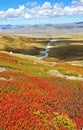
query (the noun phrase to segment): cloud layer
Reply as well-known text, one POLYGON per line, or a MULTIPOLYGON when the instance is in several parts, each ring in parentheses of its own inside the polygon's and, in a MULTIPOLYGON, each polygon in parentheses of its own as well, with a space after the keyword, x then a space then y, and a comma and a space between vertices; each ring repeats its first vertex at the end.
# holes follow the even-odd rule
POLYGON ((56 3, 53 5, 49 2, 45 2, 40 6, 36 3, 38 2, 33 2, 29 3, 31 2, 26 3, 26 5, 20 5, 17 9, 11 8, 10 8, 7 10, 6 11, 0 10, 0 19, 23 19, 38 18, 47 18, 59 16, 68 16, 77 15, 81 15, 82 17, 83 13, 83 0, 73 0, 70 6, 64 6, 61 2, 60 4, 56 3))

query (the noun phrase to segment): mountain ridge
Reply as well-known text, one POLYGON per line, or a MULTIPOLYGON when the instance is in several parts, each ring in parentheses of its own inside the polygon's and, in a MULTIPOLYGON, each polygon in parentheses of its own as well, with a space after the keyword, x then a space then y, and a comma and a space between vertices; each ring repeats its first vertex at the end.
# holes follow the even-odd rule
POLYGON ((48 35, 53 35, 62 33, 61 34, 65 33, 63 34, 67 34, 70 33, 68 34, 79 33, 83 33, 83 22, 75 22, 77 23, 73 23, 59 24, 46 24, 36 25, 38 24, 34 25, 9 25, 11 24, 5 25, 0 25, 0 33, 11 34, 17 34, 28 35, 32 35, 30 36, 35 35, 45 35, 43 34, 48 35))

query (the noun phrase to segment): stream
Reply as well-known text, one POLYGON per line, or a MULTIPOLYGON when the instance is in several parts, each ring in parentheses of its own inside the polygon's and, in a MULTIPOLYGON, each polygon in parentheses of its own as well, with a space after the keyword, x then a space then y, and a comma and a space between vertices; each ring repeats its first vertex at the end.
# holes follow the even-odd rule
POLYGON ((52 49, 52 44, 56 44, 54 43, 59 40, 56 39, 54 39, 50 40, 50 41, 47 45, 44 51, 40 51, 39 55, 37 56, 40 57, 48 57, 50 49, 51 47, 52 49))

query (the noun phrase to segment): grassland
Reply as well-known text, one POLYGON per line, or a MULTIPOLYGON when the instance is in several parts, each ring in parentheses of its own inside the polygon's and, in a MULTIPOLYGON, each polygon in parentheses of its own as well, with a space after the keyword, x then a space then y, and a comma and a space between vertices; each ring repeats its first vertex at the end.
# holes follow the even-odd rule
MULTIPOLYGON (((82 51, 80 52, 82 48, 82 38, 81 40, 77 38, 71 37, 71 39, 66 39, 68 38, 63 39, 63 43, 57 43, 53 47, 53 49, 57 48, 57 55, 56 54, 55 50, 54 56, 52 56, 45 58, 35 57, 35 55, 39 53, 38 52, 34 54, 34 52, 36 49, 44 50, 49 39, 47 38, 39 39, 41 38, 29 38, 24 36, 2 35, 1 34, 0 41, 0 96, 0 130, 56 130, 80 130, 83 126, 83 112, 82 108, 83 104, 82 100, 83 96, 83 81, 81 80, 76 80, 75 78, 70 80, 65 76, 73 76, 78 77, 82 79, 83 77, 83 64, 82 64, 78 66, 78 62, 81 61, 80 63, 82 63, 82 51), (71 57, 73 52, 73 49, 71 54, 67 53, 67 49, 74 46, 75 51, 77 55, 73 57, 71 57), (55 70, 64 75, 64 77, 57 76, 56 73, 53 76, 49 71, 51 70, 55 70), (62 57, 58 56, 60 52, 62 54, 63 46, 66 51, 67 57, 67 59, 62 55, 62 57), (31 49, 33 46, 37 48, 33 49, 31 54, 28 53, 29 48, 31 49), (74 62, 77 61, 77 62, 74 66, 71 62, 74 62), (78 58, 79 54, 80 53, 81 57, 80 59, 78 58), (81 46, 80 48, 77 48, 77 46, 81 46), (24 49, 28 47, 27 51, 24 49), (9 53, 12 51, 14 53, 9 53), (79 44, 81 45, 77 45, 77 43, 79 44), (61 48, 60 50, 59 52, 59 48, 61 48), (75 57, 75 61, 74 60, 75 57)), ((52 54, 52 50, 51 49, 50 54, 51 55, 52 54)))
POLYGON ((36 55, 42 50, 45 48, 45 45, 48 41, 48 39, 44 39, 38 38, 40 39, 34 38, 29 38, 25 36, 21 36, 7 35, 1 35, 0 38, 0 50, 9 51, 7 52, 13 51, 15 53, 19 53, 32 55, 36 55))

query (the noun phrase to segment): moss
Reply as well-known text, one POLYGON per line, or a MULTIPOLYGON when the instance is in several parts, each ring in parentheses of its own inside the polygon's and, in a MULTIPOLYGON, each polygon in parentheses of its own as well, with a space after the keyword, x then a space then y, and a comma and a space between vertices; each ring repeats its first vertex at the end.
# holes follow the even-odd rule
POLYGON ((55 119, 54 117, 53 121, 55 128, 58 128, 63 126, 69 130, 76 130, 76 126, 75 125, 72 121, 72 120, 68 118, 68 116, 61 114, 63 115, 60 115, 56 113, 55 114, 55 119))
POLYGON ((0 94, 8 93, 12 93, 18 90, 18 89, 12 86, 6 86, 8 87, 4 87, 4 88, 0 90, 0 94))

